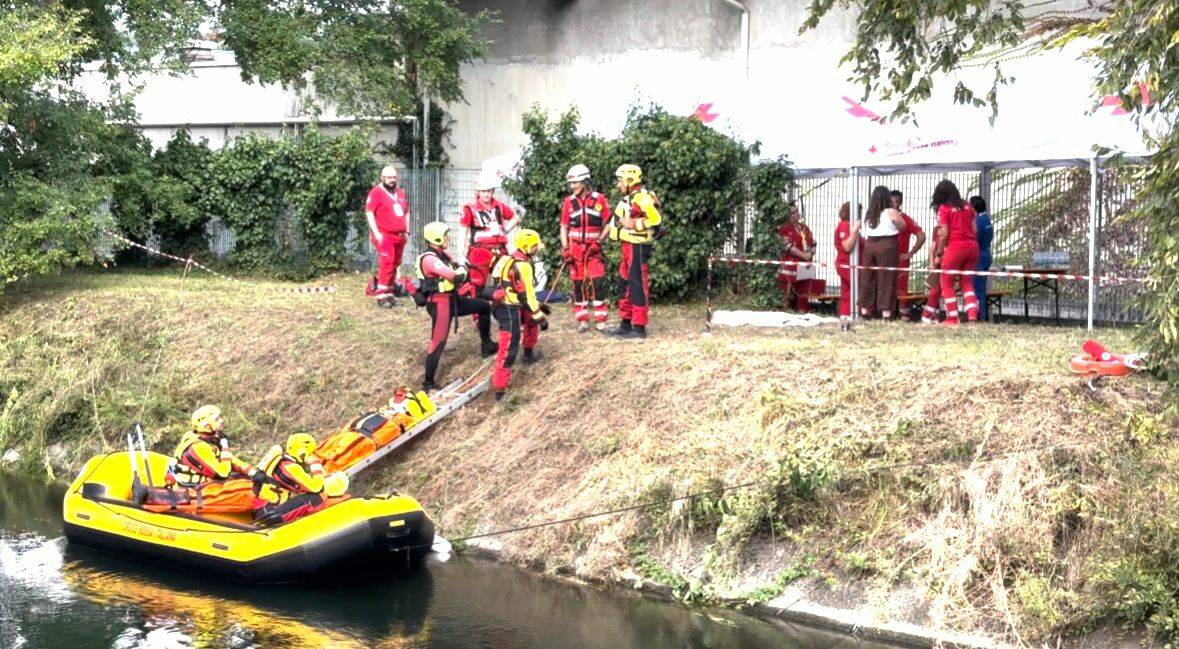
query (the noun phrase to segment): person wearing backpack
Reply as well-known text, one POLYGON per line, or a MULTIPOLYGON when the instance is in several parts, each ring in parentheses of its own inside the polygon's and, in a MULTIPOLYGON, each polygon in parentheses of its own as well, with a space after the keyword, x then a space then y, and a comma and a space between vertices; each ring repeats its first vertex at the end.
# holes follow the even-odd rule
POLYGON ((515 252, 499 256, 492 269, 488 287, 497 286, 492 313, 499 326, 499 338, 495 366, 491 380, 495 401, 502 400, 510 383, 514 363, 521 343, 524 348, 524 362, 528 364, 540 359, 540 354, 533 349, 537 341, 539 330, 547 330, 546 306, 540 304, 536 297, 532 259, 542 248, 540 237, 535 230, 521 229, 514 235, 515 252))
POLYGON ((662 217, 658 209, 658 199, 644 187, 641 168, 633 164, 623 164, 616 169, 617 188, 624 196, 616 206, 609 230, 609 238, 621 243, 621 260, 619 268, 619 304, 620 326, 611 334, 624 339, 645 339, 649 318, 650 282, 648 265, 654 240, 662 235, 662 217))
POLYGON ((429 248, 416 259, 415 266, 417 280, 413 295, 416 303, 426 308, 431 320, 431 338, 425 362, 423 390, 428 392, 437 388, 436 372, 453 324, 457 330, 457 318, 466 315, 479 315, 477 325, 481 342, 481 353, 485 358, 496 352, 498 346, 490 339, 490 325, 491 303, 485 299, 459 295, 459 288, 468 281, 468 271, 463 265, 453 260, 447 252, 449 227, 445 222, 432 222, 423 228, 423 236, 429 248))

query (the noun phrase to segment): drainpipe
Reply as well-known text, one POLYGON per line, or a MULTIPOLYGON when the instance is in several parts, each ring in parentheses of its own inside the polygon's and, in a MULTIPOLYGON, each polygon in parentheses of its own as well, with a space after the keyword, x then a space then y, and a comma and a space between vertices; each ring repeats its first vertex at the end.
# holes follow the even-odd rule
POLYGON ((750 35, 749 22, 749 10, 741 0, 722 0, 741 11, 740 36, 741 46, 744 62, 745 79, 749 78, 750 35))

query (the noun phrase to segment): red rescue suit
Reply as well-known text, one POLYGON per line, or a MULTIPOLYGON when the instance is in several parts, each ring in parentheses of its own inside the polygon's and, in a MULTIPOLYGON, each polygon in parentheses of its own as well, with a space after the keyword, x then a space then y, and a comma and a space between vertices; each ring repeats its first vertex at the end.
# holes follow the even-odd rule
POLYGON ((396 280, 397 270, 401 264, 407 239, 406 234, 409 215, 409 208, 404 190, 398 187, 393 191, 388 191, 381 183, 371 189, 368 195, 365 210, 373 212, 377 228, 381 236, 381 242, 377 241, 375 234, 370 231, 370 240, 378 254, 378 269, 376 279, 375 296, 382 297, 391 293, 396 280))
POLYGON ((494 371, 491 378, 492 388, 497 392, 503 392, 510 384, 512 370, 521 341, 526 351, 532 349, 537 343, 540 320, 545 318, 535 294, 534 277, 530 257, 520 251, 502 256, 496 261, 490 278, 502 289, 502 300, 497 302, 491 312, 499 325, 499 342, 494 371))
MULTIPOLYGON (((975 211, 968 205, 959 206, 941 205, 938 209, 939 226, 946 226, 948 241, 945 248, 941 265, 941 270, 972 271, 976 269, 980 253, 977 238, 977 228, 975 211)), ((973 288, 973 284, 969 276, 953 273, 943 273, 941 279, 941 291, 946 303, 947 321, 960 321, 955 286, 960 284, 963 295, 964 305, 969 321, 977 321, 979 310, 978 301, 973 288)))
POLYGON ((570 278, 573 284, 573 299, 572 308, 576 322, 589 322, 591 302, 595 322, 604 323, 609 315, 604 283, 605 273, 604 259, 600 243, 610 216, 609 202, 604 194, 587 189, 584 193, 567 196, 563 201, 560 225, 567 233, 568 246, 564 252, 570 278))
MULTIPOLYGON (((788 223, 779 227, 779 234, 782 240, 783 252, 780 258, 783 261, 811 261, 807 257, 800 255, 798 251, 813 253, 816 245, 812 232, 804 223, 796 225, 788 223)), ((779 266, 778 279, 780 288, 787 297, 793 291, 795 298, 794 308, 803 314, 809 311, 809 296, 812 285, 811 279, 797 280, 799 268, 806 268, 809 274, 814 274, 811 266, 802 267, 795 265, 779 266)))
POLYGON ((483 316, 475 318, 483 347, 490 346, 490 303, 486 300, 457 295, 461 286, 467 278, 463 269, 449 257, 445 250, 432 245, 417 260, 416 269, 423 291, 427 296, 426 308, 431 320, 431 337, 425 363, 424 382, 426 386, 434 386, 437 369, 448 339, 452 323, 457 324, 457 317, 465 315, 483 316))
POLYGON ((621 242, 619 273, 619 313, 623 328, 632 325, 644 331, 647 324, 650 300, 650 283, 648 266, 652 249, 652 243, 662 228, 662 216, 659 211, 657 198, 640 185, 636 185, 616 206, 609 236, 621 242))
POLYGON ((476 200, 464 205, 459 223, 467 229, 469 237, 468 241, 467 266, 470 276, 470 282, 477 287, 485 287, 494 259, 507 252, 508 234, 516 227, 518 220, 513 210, 493 197, 489 204, 483 204, 476 200))

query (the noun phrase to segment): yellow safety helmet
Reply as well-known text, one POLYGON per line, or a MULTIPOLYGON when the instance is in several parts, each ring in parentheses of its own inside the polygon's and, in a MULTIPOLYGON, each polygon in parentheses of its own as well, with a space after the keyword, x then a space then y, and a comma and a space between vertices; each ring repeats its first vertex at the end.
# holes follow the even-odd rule
POLYGON ((309 433, 294 433, 288 437, 286 445, 286 454, 302 462, 306 460, 308 456, 313 453, 317 445, 315 440, 309 433))
POLYGON ((349 486, 349 479, 347 474, 342 472, 336 472, 327 476, 324 481, 324 494, 328 497, 339 497, 345 495, 349 486))
POLYGON ((516 233, 514 242, 517 250, 526 254, 530 255, 540 250, 542 246, 539 233, 531 229, 521 229, 516 233))
POLYGON ((617 168, 615 174, 616 178, 624 179, 628 185, 634 185, 642 182, 642 170, 638 165, 632 164, 623 164, 617 168))
POLYGON ((428 243, 438 246, 443 246, 445 242, 445 238, 449 232, 449 226, 444 222, 436 221, 428 224, 423 228, 423 237, 428 243))
POLYGON ((218 431, 218 425, 221 414, 220 409, 214 405, 203 405, 193 412, 191 418, 191 425, 193 430, 199 433, 210 434, 218 431))

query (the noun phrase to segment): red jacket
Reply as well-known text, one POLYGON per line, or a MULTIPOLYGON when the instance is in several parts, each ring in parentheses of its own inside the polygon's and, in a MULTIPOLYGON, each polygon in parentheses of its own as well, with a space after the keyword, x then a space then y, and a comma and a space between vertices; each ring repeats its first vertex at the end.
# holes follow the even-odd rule
POLYGON ((585 241, 597 241, 610 218, 610 210, 609 203, 605 195, 596 191, 591 191, 583 196, 570 195, 565 197, 563 203, 560 224, 568 227, 570 240, 585 241))
POLYGON ((508 230, 514 225, 515 213, 509 206, 493 198, 489 206, 480 205, 477 200, 464 205, 460 224, 470 230, 470 243, 475 246, 496 247, 506 247, 508 230))

